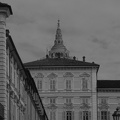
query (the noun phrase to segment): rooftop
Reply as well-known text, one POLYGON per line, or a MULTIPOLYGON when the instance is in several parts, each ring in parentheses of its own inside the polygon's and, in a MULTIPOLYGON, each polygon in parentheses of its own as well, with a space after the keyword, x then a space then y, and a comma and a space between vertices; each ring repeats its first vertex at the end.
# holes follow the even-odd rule
POLYGON ((47 58, 43 59, 30 62, 23 64, 26 66, 43 66, 41 67, 48 66, 92 66, 99 67, 99 65, 94 63, 95 62, 89 63, 91 62, 80 61, 75 59, 61 58, 47 58))

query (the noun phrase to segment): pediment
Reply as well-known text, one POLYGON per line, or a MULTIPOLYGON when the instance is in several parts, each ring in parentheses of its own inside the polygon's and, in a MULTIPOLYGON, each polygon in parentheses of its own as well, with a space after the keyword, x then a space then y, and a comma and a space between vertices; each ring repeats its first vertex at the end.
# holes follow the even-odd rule
POLYGON ((37 73, 35 77, 36 78, 43 78, 45 76, 41 73, 37 73))
POLYGON ((82 109, 90 109, 90 106, 87 104, 83 103, 80 107, 82 109))
POLYGON ((58 76, 54 73, 52 73, 48 75, 49 76, 47 77, 52 79, 57 77, 58 76))
POLYGON ((101 104, 100 106, 99 104, 99 109, 101 109, 104 110, 102 109, 107 110, 109 108, 108 104, 101 104))
POLYGON ((80 77, 89 77, 91 76, 87 73, 85 72, 81 74, 80 77))
POLYGON ((64 77, 73 77, 74 75, 70 72, 66 72, 64 75, 64 77))

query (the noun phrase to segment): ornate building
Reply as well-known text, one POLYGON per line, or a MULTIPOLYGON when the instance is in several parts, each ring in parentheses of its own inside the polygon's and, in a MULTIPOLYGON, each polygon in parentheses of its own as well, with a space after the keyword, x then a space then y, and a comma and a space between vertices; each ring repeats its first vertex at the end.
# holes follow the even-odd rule
POLYGON ((9 4, 0 3, 0 120, 43 120, 47 120, 47 116, 40 97, 37 89, 33 79, 30 74, 28 70, 24 68, 23 64, 20 58, 12 39, 10 35, 9 34, 9 30, 6 30, 6 18, 12 15, 12 11, 11 6, 7 5, 9 4))
POLYGON ((71 58, 69 55, 69 51, 67 49, 64 45, 61 32, 59 20, 58 21, 58 22, 55 39, 54 44, 50 51, 48 55, 46 55, 46 58, 35 61, 30 62, 24 64, 25 67, 30 70, 30 72, 33 77, 44 105, 45 109, 50 120, 112 120, 112 115, 116 107, 120 106, 120 81, 118 80, 98 80, 97 76, 99 68, 99 65, 94 63, 86 62, 85 58, 84 56, 82 61, 76 60, 76 57, 71 58))
POLYGON ((69 51, 67 49, 64 45, 61 32, 59 20, 58 21, 58 22, 55 39, 54 44, 50 51, 48 55, 46 55, 46 58, 39 60, 27 63, 24 64, 25 67, 30 70, 31 74, 32 75, 34 79, 40 95, 42 99, 45 109, 50 120, 97 120, 97 112, 98 108, 97 103, 98 103, 97 84, 97 74, 99 69, 99 65, 94 63, 94 62, 90 63, 85 61, 85 57, 83 57, 83 61, 80 61, 76 59, 76 57, 71 58, 69 55, 69 51))

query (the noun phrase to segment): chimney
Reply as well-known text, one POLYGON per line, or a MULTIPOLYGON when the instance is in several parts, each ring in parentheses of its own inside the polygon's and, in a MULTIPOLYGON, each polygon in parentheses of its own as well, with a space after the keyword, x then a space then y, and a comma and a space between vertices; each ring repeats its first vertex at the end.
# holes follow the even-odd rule
POLYGON ((48 54, 47 56, 46 54, 46 58, 49 58, 48 54))
POLYGON ((85 56, 83 56, 83 62, 85 62, 85 56))
POLYGON ((76 60, 76 57, 74 55, 73 60, 76 60))

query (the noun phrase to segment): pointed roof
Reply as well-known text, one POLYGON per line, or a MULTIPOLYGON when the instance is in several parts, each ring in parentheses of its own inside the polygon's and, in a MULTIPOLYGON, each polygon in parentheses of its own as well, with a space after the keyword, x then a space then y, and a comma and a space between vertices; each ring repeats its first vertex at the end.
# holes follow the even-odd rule
POLYGON ((69 56, 69 52, 66 48, 63 43, 62 34, 62 32, 60 28, 60 20, 58 20, 56 33, 55 38, 54 44, 50 51, 49 52, 49 57, 54 57, 55 58, 59 56, 60 57, 68 57, 69 56))

